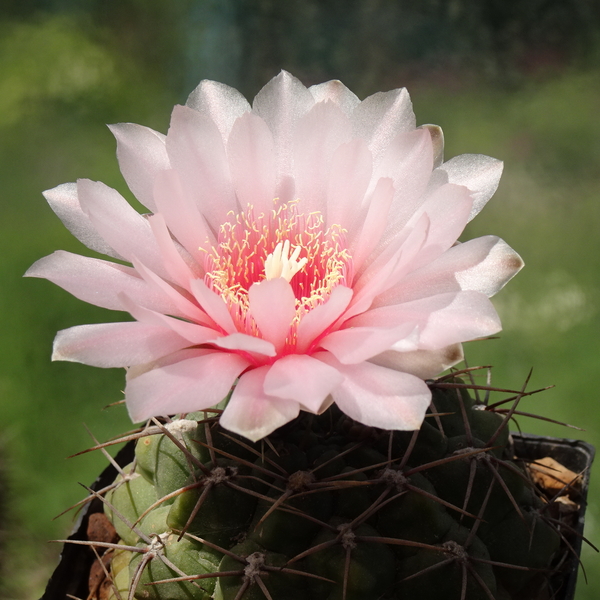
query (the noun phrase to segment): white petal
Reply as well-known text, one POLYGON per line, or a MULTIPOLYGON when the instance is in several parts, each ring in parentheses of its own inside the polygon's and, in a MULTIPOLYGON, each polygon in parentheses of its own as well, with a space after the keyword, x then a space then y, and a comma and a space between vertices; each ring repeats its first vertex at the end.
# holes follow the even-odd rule
POLYGON ((166 142, 167 151, 173 168, 178 174, 184 193, 194 202, 209 224, 216 232, 222 223, 226 221, 229 211, 240 212, 234 193, 224 142, 218 129, 212 120, 196 111, 184 106, 176 106, 173 111, 166 142))
POLYGON ((359 98, 341 82, 337 79, 308 87, 316 102, 332 101, 337 105, 349 116, 360 102, 359 98))
POLYGON ((334 400, 340 409, 353 419, 368 426, 391 430, 414 430, 420 428, 431 399, 431 392, 422 380, 409 374, 389 369, 367 362, 356 365, 341 365, 333 358, 322 357, 324 360, 336 368, 345 376, 345 381, 332 392, 334 400))
POLYGON ((259 354, 265 356, 272 357, 276 355, 276 351, 273 344, 265 340, 249 335, 241 333, 233 333, 210 341, 210 343, 221 348, 259 354))
POLYGON ((157 288, 143 280, 132 268, 102 260, 78 255, 63 251, 58 251, 39 260, 30 267, 24 276, 45 278, 58 285, 79 299, 98 306, 114 310, 126 310, 120 297, 124 293, 131 297, 135 303, 156 311, 177 316, 184 316, 182 312, 157 288))
POLYGON ((191 345, 188 341, 167 328, 148 325, 137 322, 123 322, 75 326, 69 329, 59 331, 54 341, 52 359, 76 362, 104 368, 125 367, 154 361, 166 355, 191 345))
POLYGON ((115 190, 102 183, 80 178, 77 183, 78 196, 83 210, 89 217, 91 222, 109 245, 113 248, 125 259, 131 262, 134 256, 143 256, 146 264, 154 271, 164 277, 168 278, 168 274, 163 264, 161 254, 147 219, 134 210, 128 202, 115 190))
POLYGON ((272 396, 296 401, 312 412, 317 413, 328 395, 344 380, 343 376, 334 368, 308 355, 289 355, 275 361, 267 373, 264 385, 265 393, 272 396))
POLYGON ((416 123, 411 101, 407 90, 403 88, 385 92, 381 92, 371 95, 360 103, 354 111, 352 116, 355 134, 367 141, 377 163, 381 152, 387 148, 391 140, 400 132, 415 130, 416 123))
MULTIPOLYGON (((294 136, 299 119, 314 105, 314 100, 312 95, 300 81, 283 70, 279 75, 268 82, 260 91, 255 98, 253 104, 253 109, 267 124, 273 134, 276 152, 277 168, 281 176, 277 186, 286 185, 286 178, 293 175, 292 149, 294 136)), ((280 199, 284 199, 284 195, 279 188, 276 194, 280 199)))
POLYGON ((328 198, 326 193, 329 182, 332 160, 338 148, 351 140, 351 127, 350 122, 339 107, 332 102, 316 104, 304 115, 299 120, 295 134, 293 151, 294 171, 297 197, 301 198, 303 207, 307 212, 318 211, 325 212, 328 204, 328 198))
POLYGON ((267 125, 260 117, 253 113, 247 113, 235 122, 229 137, 227 149, 234 185, 239 202, 242 208, 249 206, 254 207, 255 214, 266 213, 272 209, 275 192, 276 174, 274 156, 274 143, 272 135, 267 125))
POLYGON ((224 141, 226 141, 236 119, 251 109, 249 103, 239 91, 231 87, 221 83, 209 80, 203 80, 189 96, 187 100, 186 105, 214 121, 220 132, 224 141))
POLYGON ((157 211, 153 195, 153 184, 157 173, 170 167, 165 145, 165 136, 149 128, 129 123, 122 123, 108 126, 117 140, 117 155, 121 171, 130 189, 139 201, 152 212, 157 211))
POLYGON ((264 280, 259 283, 255 283, 250 287, 248 295, 249 301, 249 312, 254 319, 263 337, 274 345, 278 352, 282 350, 291 329, 292 322, 296 315, 295 306, 295 297, 291 285, 284 279, 280 277, 272 280, 264 280))
POLYGON ((438 350, 416 350, 403 352, 392 349, 384 352, 368 360, 377 365, 411 374, 424 380, 433 378, 454 365, 463 360, 464 357, 461 344, 454 344, 438 350))
POLYGON ((477 291, 491 297, 501 289, 524 265, 520 256, 502 240, 494 236, 483 236, 452 247, 433 262, 409 274, 395 287, 378 297, 375 304, 382 305, 395 304, 438 294, 463 290, 477 291))
POLYGON ((481 210, 497 189, 504 165, 500 160, 483 155, 465 154, 453 158, 443 164, 439 169, 447 174, 449 182, 467 187, 471 191, 474 201, 469 220, 473 219, 481 210))
POLYGON ((178 358, 175 362, 154 368, 135 377, 129 377, 125 391, 126 401, 131 420, 136 423, 143 421, 153 416, 163 416, 206 409, 219 403, 229 392, 235 380, 248 365, 248 361, 236 354, 203 350, 185 351, 185 359, 178 358))
POLYGON ((73 235, 89 248, 98 252, 118 259, 122 258, 100 235, 92 224, 89 217, 82 209, 79 202, 76 183, 64 183, 43 193, 51 208, 73 235))
POLYGON ((264 390, 264 379, 270 367, 264 366, 244 373, 234 390, 230 400, 220 419, 220 425, 253 441, 259 440, 293 419, 299 414, 300 407, 297 402, 268 395, 264 390))

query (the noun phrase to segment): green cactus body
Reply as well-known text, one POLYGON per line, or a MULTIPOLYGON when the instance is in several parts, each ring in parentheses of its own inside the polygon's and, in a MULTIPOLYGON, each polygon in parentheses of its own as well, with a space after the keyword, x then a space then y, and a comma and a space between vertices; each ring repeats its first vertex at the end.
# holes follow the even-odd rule
POLYGON ((540 498, 522 466, 513 461, 507 427, 503 417, 470 397, 459 380, 445 379, 447 386, 432 384, 433 400, 428 418, 419 432, 389 432, 366 427, 349 420, 334 405, 321 416, 305 414, 271 435, 268 441, 252 444, 219 428, 218 419, 207 419, 203 412, 174 421, 138 439, 135 459, 107 494, 105 510, 124 543, 135 548, 118 552, 111 566, 115 587, 124 598, 130 593, 138 600, 434 600, 534 600, 559 552, 560 535, 544 515, 540 498))

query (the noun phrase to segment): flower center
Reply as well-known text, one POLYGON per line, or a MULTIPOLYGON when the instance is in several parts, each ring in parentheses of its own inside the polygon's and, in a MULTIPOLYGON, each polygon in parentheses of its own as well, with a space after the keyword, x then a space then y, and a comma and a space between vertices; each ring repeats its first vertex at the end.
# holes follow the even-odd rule
POLYGON ((281 277, 291 284, 296 300, 296 323, 307 312, 327 300, 331 292, 339 284, 349 284, 352 276, 352 262, 346 246, 343 229, 336 224, 326 229, 323 214, 317 211, 306 214, 299 212, 299 201, 280 204, 276 198, 273 210, 265 214, 255 215, 253 207, 249 206, 245 211, 237 214, 230 213, 232 218, 220 227, 217 245, 207 253, 205 263, 205 283, 223 298, 240 330, 254 333, 255 328, 248 318, 248 291, 252 284, 281 277))

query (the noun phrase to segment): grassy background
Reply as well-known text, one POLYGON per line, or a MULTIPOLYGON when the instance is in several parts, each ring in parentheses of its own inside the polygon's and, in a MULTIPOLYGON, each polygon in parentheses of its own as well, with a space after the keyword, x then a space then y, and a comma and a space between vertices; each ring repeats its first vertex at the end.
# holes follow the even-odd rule
MULTIPOLYGON (((155 1, 142 10, 138 2, 107 3, 107 11, 97 14, 99 3, 45 3, 46 11, 25 10, 4 15, 0 25, 0 309, 4 319, 0 341, 0 439, 7 490, 5 573, 9 573, 0 596, 18 599, 39 598, 59 551, 46 540, 64 536, 72 526, 71 516, 51 519, 85 494, 76 482, 91 483, 106 462, 99 453, 66 460, 67 456, 92 444, 82 424, 86 423, 100 440, 130 428, 123 407, 102 410, 104 406, 122 398, 123 372, 49 361, 55 331, 77 324, 116 320, 120 317, 78 301, 46 281, 21 279, 32 262, 60 248, 89 254, 64 228, 41 197, 41 191, 81 176, 101 180, 128 195, 114 156, 114 141, 103 123, 133 121, 165 131, 173 103, 182 102, 201 77, 219 78, 253 95, 280 67, 288 68, 310 83, 338 76, 362 95, 408 84, 419 123, 440 123, 446 135, 448 157, 467 152, 488 154, 505 160, 505 172, 498 193, 465 234, 465 239, 490 233, 498 234, 522 254, 527 268, 495 299, 505 327, 500 339, 469 344, 466 349, 470 364, 494 364, 493 384, 518 388, 533 367, 532 388, 555 384, 555 389, 525 400, 523 409, 586 428, 583 434, 534 420, 520 420, 525 431, 600 442, 600 412, 597 408, 596 382, 599 363, 600 187, 600 70, 590 50, 587 61, 560 59, 528 76, 518 69, 498 77, 499 60, 475 64, 456 50, 451 68, 444 71, 427 55, 414 55, 415 38, 404 34, 404 44, 392 53, 375 12, 362 15, 374 32, 364 49, 369 61, 352 61, 352 51, 343 52, 350 28, 328 37, 324 13, 300 15, 313 28, 310 43, 293 38, 289 47, 273 43, 273 53, 256 33, 263 22, 245 19, 246 26, 210 2, 180 1, 166 15, 155 1), (243 48, 253 48, 252 69, 245 69, 243 48), (172 38, 150 36, 162 22, 172 38), (391 66, 395 60, 405 60, 402 68, 391 66)), ((600 471, 594 468, 585 533, 598 545, 600 541, 600 471)), ((600 598, 599 556, 584 548, 590 584, 580 583, 576 600, 600 598)), ((290 16, 269 13, 271 31, 284 32, 295 23, 290 16)), ((246 16, 265 17, 250 1, 243 4, 246 16)))

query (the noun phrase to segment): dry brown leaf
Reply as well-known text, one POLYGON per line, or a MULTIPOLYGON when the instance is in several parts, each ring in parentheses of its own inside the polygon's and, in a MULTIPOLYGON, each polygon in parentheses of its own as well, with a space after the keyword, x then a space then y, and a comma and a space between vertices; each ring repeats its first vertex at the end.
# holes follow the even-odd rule
POLYGON ((529 470, 534 482, 548 492, 552 494, 555 494, 567 486, 566 494, 571 490, 579 490, 582 484, 582 480, 581 476, 562 465, 551 457, 544 457, 528 465, 529 470))

